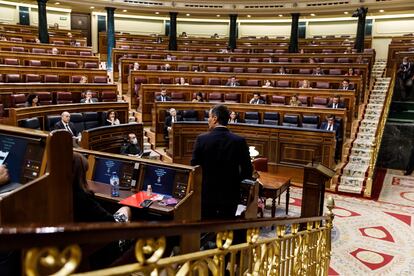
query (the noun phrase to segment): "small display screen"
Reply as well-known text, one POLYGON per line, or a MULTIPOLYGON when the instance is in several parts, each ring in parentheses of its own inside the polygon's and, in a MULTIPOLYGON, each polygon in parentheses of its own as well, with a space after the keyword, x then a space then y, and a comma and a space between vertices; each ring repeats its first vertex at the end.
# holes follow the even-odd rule
POLYGON ((176 170, 169 168, 158 166, 149 165, 145 165, 145 168, 142 189, 144 191, 146 191, 148 185, 151 185, 153 192, 159 194, 173 196, 175 181, 176 170))
POLYGON ((103 183, 110 184, 110 178, 113 172, 116 172, 120 180, 120 188, 130 188, 133 180, 134 168, 134 162, 130 161, 125 161, 113 159, 104 158, 96 157, 95 162, 95 168, 92 180, 103 183))

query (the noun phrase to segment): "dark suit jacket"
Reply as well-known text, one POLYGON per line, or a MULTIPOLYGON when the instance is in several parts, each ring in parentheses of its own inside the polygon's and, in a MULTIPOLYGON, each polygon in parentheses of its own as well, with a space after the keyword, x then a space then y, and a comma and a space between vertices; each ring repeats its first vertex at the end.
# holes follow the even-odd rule
MULTIPOLYGON (((92 103, 94 103, 98 102, 98 99, 96 98, 91 98, 92 103)), ((85 103, 86 99, 84 98, 82 99, 81 99, 80 103, 85 103)))
MULTIPOLYGON (((162 95, 158 95, 157 97, 156 95, 156 101, 162 101, 161 96, 162 95)), ((166 98, 165 101, 171 101, 171 98, 170 97, 166 95, 165 98, 166 98)))
POLYGON ((355 89, 353 85, 351 84, 349 84, 347 88, 348 89, 344 89, 342 86, 338 89, 343 90, 354 90, 355 89))
MULTIPOLYGON (((345 108, 345 103, 344 102, 339 102, 338 105, 337 109, 338 108, 345 108)), ((333 108, 333 102, 331 102, 326 106, 329 108, 333 108)))
MULTIPOLYGON (((340 129, 338 124, 336 123, 334 123, 333 127, 333 131, 334 130, 336 135, 336 139, 339 140, 341 138, 340 135, 340 129)), ((320 127, 320 129, 327 130, 328 124, 327 122, 323 122, 320 127)))
POLYGON ((248 102, 251 104, 265 104, 265 101, 263 99, 259 98, 260 99, 252 99, 248 102))
MULTIPOLYGON (((69 122, 69 127, 71 130, 73 134, 73 136, 78 136, 78 132, 75 127, 73 123, 71 122, 69 122)), ((66 130, 65 126, 64 125, 61 120, 55 124, 54 129, 62 129, 66 130)))
POLYGON ((238 203, 240 202, 240 184, 243 179, 252 179, 252 166, 249 154, 248 146, 244 138, 234 134, 224 127, 217 127, 207 133, 199 135, 196 140, 191 161, 191 165, 201 165, 202 169, 202 218, 234 218, 238 203))
POLYGON ((226 84, 226 86, 240 86, 240 83, 236 81, 233 85, 229 80, 226 84))
MULTIPOLYGON (((171 127, 172 123, 172 116, 168 116, 167 118, 166 116, 164 127, 164 138, 167 139, 168 139, 168 127, 171 127)), ((177 114, 176 118, 178 122, 179 121, 183 121, 182 117, 177 114)))

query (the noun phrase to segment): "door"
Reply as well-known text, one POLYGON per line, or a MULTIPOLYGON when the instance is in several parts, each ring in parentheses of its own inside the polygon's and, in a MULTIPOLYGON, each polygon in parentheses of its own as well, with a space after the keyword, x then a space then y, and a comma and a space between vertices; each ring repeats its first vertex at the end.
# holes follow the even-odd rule
POLYGON ((87 38, 87 46, 91 46, 92 41, 91 40, 91 16, 90 14, 80 13, 71 13, 71 29, 74 30, 81 30, 82 34, 87 38))

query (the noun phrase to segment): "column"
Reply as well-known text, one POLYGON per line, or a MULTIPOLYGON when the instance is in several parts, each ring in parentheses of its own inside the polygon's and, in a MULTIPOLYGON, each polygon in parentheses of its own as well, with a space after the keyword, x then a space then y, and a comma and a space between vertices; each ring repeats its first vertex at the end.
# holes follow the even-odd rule
POLYGON ((46 6, 47 0, 37 0, 38 6, 38 36, 41 43, 49 43, 49 39, 47 21, 47 17, 46 6))
POLYGON ((114 19, 114 14, 115 8, 111 7, 106 7, 107 15, 107 69, 108 71, 112 71, 113 67, 112 60, 112 53, 113 49, 115 46, 115 40, 114 19))
POLYGON ((291 31, 289 49, 289 53, 299 53, 298 40, 299 21, 300 13, 292 13, 291 16, 292 16, 291 31))
POLYGON ((365 31, 366 13, 367 15, 368 8, 361 7, 356 10, 356 12, 354 12, 353 17, 358 17, 358 21, 356 39, 354 47, 354 49, 356 49, 358 53, 364 52, 364 47, 365 31))
POLYGON ((236 48, 237 38, 237 14, 231 14, 230 17, 230 25, 229 36, 229 40, 228 45, 231 51, 232 51, 236 48))
POLYGON ((169 47, 168 49, 173 51, 177 51, 177 12, 170 12, 170 22, 169 41, 169 47))

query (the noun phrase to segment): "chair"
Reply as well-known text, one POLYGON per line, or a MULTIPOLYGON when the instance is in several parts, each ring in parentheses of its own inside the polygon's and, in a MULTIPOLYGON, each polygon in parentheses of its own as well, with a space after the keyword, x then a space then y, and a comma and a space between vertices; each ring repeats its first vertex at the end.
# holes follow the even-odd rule
POLYGON ((56 92, 56 103, 59 104, 66 104, 73 103, 72 94, 71 92, 56 92))
POLYGON ((18 123, 20 127, 34 129, 40 129, 40 125, 39 118, 35 117, 31 117, 33 118, 28 118, 23 120, 18 123))
POLYGON ((134 91, 136 96, 138 95, 138 92, 140 88, 141 84, 145 84, 147 83, 147 79, 145 77, 137 76, 139 77, 135 77, 134 82, 135 83, 134 87, 134 91))
POLYGON ((117 100, 117 93, 114 91, 102 91, 101 94, 101 102, 116 102, 117 100))
POLYGON ((260 81, 258 80, 247 80, 246 82, 246 86, 260 86, 260 81))
POLYGON ((245 116, 244 119, 247 124, 259 124, 259 113, 257 112, 245 112, 245 116))
POLYGON ((25 52, 25 51, 24 47, 19 47, 13 46, 12 48, 11 46, 11 51, 14 52, 25 52))
POLYGON ((171 95, 171 100, 174 101, 185 101, 185 98, 183 93, 181 92, 172 92, 171 95))
POLYGON ((148 66, 147 64, 147 70, 150 70, 154 71, 158 70, 158 65, 149 64, 148 66))
POLYGON ((10 107, 17 108, 26 107, 26 95, 24 94, 13 94, 11 95, 10 96, 10 107))
POLYGON ((54 130, 54 128, 55 124, 61 120, 61 116, 59 115, 47 115, 46 118, 45 125, 45 129, 46 131, 50 131, 54 130))
POLYGON ((285 105, 286 103, 286 101, 285 96, 282 96, 272 95, 271 101, 271 105, 285 105))
POLYGON ((350 59, 348 58, 338 58, 338 63, 350 63, 350 59))
POLYGON ((300 58, 292 58, 291 61, 291 63, 302 63, 302 59, 300 58))
POLYGON ((5 77, 5 82, 8 83, 19 83, 21 82, 21 78, 20 74, 6 74, 5 77))
POLYGON ((87 69, 95 68, 99 68, 98 63, 96 62, 85 62, 84 64, 84 68, 87 69))
POLYGON ((255 158, 252 162, 254 169, 259 172, 268 172, 268 158, 263 158, 264 157, 260 158, 255 158))
POLYGON ((249 62, 252 63, 258 63, 259 62, 259 58, 249 58, 249 62))
POLYGON ((65 55, 77 55, 76 52, 77 51, 68 50, 66 52, 65 50, 65 55))
POLYGON ((328 57, 327 58, 323 58, 323 63, 335 63, 336 62, 336 58, 328 57))
POLYGON ((87 129, 95 128, 100 126, 100 122, 98 112, 84 112, 83 114, 84 124, 84 128, 87 129))
POLYGON ((341 69, 329 69, 329 75, 340 75, 342 74, 341 69))
POLYGON ((44 82, 47 83, 59 82, 59 78, 58 75, 45 75, 44 78, 44 82))
POLYGON ((220 67, 219 71, 222 72, 231 72, 231 68, 226 66, 227 67, 220 67))
POLYGON ((308 97, 306 96, 298 96, 298 100, 302 103, 302 106, 308 106, 308 97))
POLYGON ((197 77, 193 77, 195 78, 191 78, 191 82, 189 82, 193 85, 203 85, 203 78, 197 77))
POLYGON ((290 87, 290 81, 286 80, 280 80, 276 82, 276 87, 290 87))
MULTIPOLYGON (((283 49, 278 49, 274 51, 276 52, 275 53, 281 54, 279 53, 284 53, 287 51, 283 49)), ((283 62, 281 61, 280 60, 279 58, 279 61, 280 62, 283 62)))
POLYGON ((51 92, 36 92, 35 94, 38 98, 38 103, 41 105, 51 105, 53 103, 52 94, 51 92))
POLYGON ((302 120, 302 126, 303 128, 318 129, 319 121, 319 116, 315 115, 303 115, 302 120))
POLYGON ((68 68, 77 68, 79 67, 77 63, 75 62, 70 62, 66 61, 65 63, 65 67, 68 68))
POLYGON ((107 83, 107 76, 94 76, 93 79, 93 83, 107 83))
POLYGON ((273 69, 271 68, 262 68, 261 73, 272 74, 273 73, 273 69))
POLYGON ((279 123, 280 116, 278 112, 265 112, 263 116, 263 124, 268 125, 278 125, 279 123))
POLYGON ((41 61, 37 60, 29 60, 29 66, 42 66, 41 61))
POLYGON ((172 84, 173 82, 171 78, 169 77, 160 77, 158 78, 159 80, 159 84, 172 84))
POLYGON ((177 67, 177 71, 189 71, 189 66, 185 65, 178 65, 177 67))
POLYGON ((122 45, 121 44, 120 49, 127 49, 125 50, 130 49, 130 46, 128 45, 122 45))
POLYGON ((217 61, 217 57, 207 57, 207 61, 217 61))
POLYGON ((198 121, 198 112, 194 110, 184 110, 182 114, 182 117, 183 121, 198 121))
POLYGON ((324 49, 323 48, 322 53, 333 53, 333 50, 331 49, 324 49))
POLYGON ((298 127, 299 125, 299 116, 294 114, 285 114, 283 118, 283 122, 282 124, 283 126, 294 127, 298 127))
POLYGON ((329 83, 327 82, 316 82, 316 88, 329 89, 330 87, 329 83))
POLYGON ((210 102, 221 102, 224 100, 222 99, 223 97, 221 93, 212 92, 214 93, 210 93, 208 96, 209 103, 210 102))
POLYGON ((92 52, 90 51, 80 51, 79 55, 80 53, 80 56, 92 56, 92 52))
POLYGON ((259 69, 260 68, 249 68, 251 67, 247 68, 247 73, 258 73, 259 69))
POLYGON ((315 107, 326 107, 328 103, 328 99, 323 97, 315 97, 313 98, 313 102, 312 106, 315 107))
POLYGON ((230 93, 225 93, 224 96, 224 102, 239 103, 240 103, 240 94, 230 93))
POLYGON ((4 64, 7 65, 19 65, 19 60, 14 58, 5 58, 4 60, 4 64))
POLYGON ((246 62, 246 58, 242 57, 236 57, 235 60, 235 62, 246 62))
POLYGON ((84 122, 84 118, 82 113, 72 113, 70 114, 71 116, 70 120, 74 125, 74 126, 78 133, 80 133, 85 129, 84 122))
POLYGON ((184 56, 180 59, 185 60, 191 60, 194 58, 191 56, 184 56))
POLYGON ((37 74, 27 74, 25 77, 25 82, 28 83, 40 83, 41 81, 41 76, 37 74))
POLYGON ((208 85, 221 85, 221 80, 218 78, 209 78, 208 81, 208 85))
POLYGON ((42 54, 46 53, 46 49, 38 48, 32 48, 32 53, 42 53, 42 54))
POLYGON ((274 51, 274 49, 271 49, 267 48, 262 51, 265 53, 273 53, 274 51))
POLYGON ((194 57, 194 61, 204 61, 204 57, 194 57))
POLYGON ((64 45, 65 44, 64 41, 57 40, 52 42, 54 43, 52 44, 57 45, 64 45))
POLYGON ((157 54, 151 54, 150 58, 153 59, 162 59, 161 55, 157 54))
POLYGON ((240 67, 234 67, 233 72, 236 73, 244 73, 244 68, 240 67))
POLYGON ((216 66, 207 66, 206 71, 209 72, 217 72, 218 67, 216 66))

